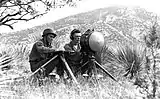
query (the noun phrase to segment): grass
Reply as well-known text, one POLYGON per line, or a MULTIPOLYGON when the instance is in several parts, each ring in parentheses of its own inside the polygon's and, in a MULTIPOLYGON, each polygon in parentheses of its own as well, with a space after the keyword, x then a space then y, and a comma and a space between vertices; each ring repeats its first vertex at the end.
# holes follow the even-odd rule
MULTIPOLYGON (((36 99, 34 98, 41 99, 136 99, 140 99, 145 96, 140 93, 138 88, 137 90, 131 81, 126 78, 119 75, 119 71, 124 69, 125 68, 121 68, 123 64, 120 63, 118 57, 119 53, 115 50, 114 51, 108 48, 104 48, 102 57, 103 58, 102 62, 104 67, 112 74, 117 78, 118 78, 118 82, 113 81, 112 79, 107 76, 103 75, 105 77, 98 79, 98 85, 95 80, 91 79, 87 80, 82 77, 77 78, 78 82, 80 83, 80 87, 76 87, 78 86, 73 83, 64 84, 63 80, 58 82, 53 82, 49 79, 46 79, 46 81, 44 81, 44 85, 38 87, 38 83, 33 83, 32 84, 31 79, 22 79, 14 80, 10 79, 0 83, 0 99, 36 99), (107 65, 109 63, 112 65, 107 65)), ((23 44, 18 44, 16 45, 7 45, 11 47, 6 48, 4 45, 5 50, 5 54, 2 54, 0 62, 1 62, 3 56, 6 55, 12 57, 12 65, 11 63, 12 68, 8 70, 4 70, 1 75, 0 80, 1 82, 2 76, 3 78, 7 77, 11 77, 11 78, 19 76, 24 76, 30 74, 30 67, 28 61, 28 55, 30 50, 30 46, 23 44)), ((60 45, 66 41, 59 41, 58 39, 57 43, 55 40, 56 47, 61 47, 60 45)), ((127 48, 128 54, 124 54, 127 56, 122 56, 126 58, 130 53, 127 48)), ((132 64, 135 58, 134 56, 131 62, 132 64)), ((137 62, 141 61, 138 57, 137 62)), ((123 49, 123 53, 127 51, 123 49)), ((140 54, 134 53, 138 56, 140 54)), ((121 61, 127 61, 123 59, 122 59, 121 61)), ((135 52, 134 50, 133 53, 135 52)))
MULTIPOLYGON (((34 98, 41 99, 137 99, 138 95, 134 90, 136 90, 134 86, 129 82, 125 81, 124 83, 124 80, 122 85, 121 85, 116 82, 115 82, 109 78, 99 80, 99 85, 90 82, 86 82, 85 80, 81 78, 77 80, 79 80, 84 81, 81 85, 80 84, 80 88, 76 88, 78 87, 74 84, 73 83, 71 84, 65 85, 61 80, 58 84, 54 82, 52 84, 51 81, 47 81, 44 85, 39 87, 30 85, 28 80, 15 82, 11 84, 7 84, 9 85, 9 87, 7 91, 11 93, 7 95, 9 96, 0 96, 0 98, 9 99, 36 99, 34 98)), ((120 81, 121 83, 123 82, 121 81, 120 81)))

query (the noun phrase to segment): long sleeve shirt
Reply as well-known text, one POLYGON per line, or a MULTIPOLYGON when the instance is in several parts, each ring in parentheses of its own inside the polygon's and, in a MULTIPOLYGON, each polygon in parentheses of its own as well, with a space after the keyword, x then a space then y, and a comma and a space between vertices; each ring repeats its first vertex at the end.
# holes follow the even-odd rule
POLYGON ((42 38, 41 40, 40 40, 34 44, 30 54, 29 57, 29 61, 34 61, 44 59, 46 59, 49 55, 50 54, 56 50, 52 48, 52 46, 46 44, 42 38))
POLYGON ((80 44, 76 45, 74 45, 72 41, 71 42, 65 45, 64 47, 65 51, 76 52, 80 52, 81 48, 80 44))

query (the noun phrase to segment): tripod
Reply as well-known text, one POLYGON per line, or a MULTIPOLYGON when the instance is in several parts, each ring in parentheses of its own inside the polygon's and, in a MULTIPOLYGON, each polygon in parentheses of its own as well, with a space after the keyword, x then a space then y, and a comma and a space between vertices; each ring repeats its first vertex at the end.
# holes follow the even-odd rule
POLYGON ((65 66, 68 71, 68 72, 76 84, 78 84, 78 82, 75 77, 72 71, 65 58, 64 59, 64 54, 60 54, 60 57, 63 62, 65 66))
POLYGON ((97 75, 97 68, 98 68, 104 72, 105 73, 111 78, 115 81, 118 81, 114 78, 116 77, 114 77, 102 66, 98 63, 95 57, 95 53, 91 52, 89 52, 84 56, 87 56, 87 60, 76 72, 80 71, 81 69, 83 74, 85 72, 87 71, 87 75, 88 73, 90 77, 91 76, 93 75, 93 76, 97 75), (84 67, 84 71, 83 69, 84 67))
MULTIPOLYGON (((91 74, 95 74, 96 76, 96 67, 100 68, 103 72, 104 72, 111 78, 115 81, 117 81, 108 71, 97 62, 94 56, 94 53, 87 53, 86 55, 87 61, 85 61, 79 69, 77 69, 75 73, 80 71, 80 70, 84 68, 85 70, 83 71, 88 71, 90 72, 91 70, 91 74), (89 68, 86 67, 89 65, 89 68)), ((57 51, 55 55, 48 61, 35 71, 28 76, 17 77, 13 79, 15 80, 18 79, 29 78, 34 75, 39 71, 42 69, 48 64, 52 61, 54 61, 57 57, 61 57, 60 58, 64 64, 64 65, 66 68, 66 69, 73 80, 77 85, 79 85, 78 81, 77 81, 75 76, 67 62, 64 56, 65 51, 57 51)), ((14 80, 11 78, 9 79, 5 79, 0 81, 1 82, 8 80, 14 80)))
MULTIPOLYGON (((96 68, 97 70, 97 66, 99 68, 104 72, 115 81, 117 81, 108 71, 97 62, 95 58, 95 54, 91 52, 89 53, 88 53, 85 55, 83 56, 87 58, 86 61, 87 62, 84 62, 80 68, 76 70, 75 74, 80 71, 82 70, 82 72, 80 73, 87 71, 88 71, 89 75, 93 74, 96 75, 97 73, 96 68)), ((31 74, 33 75, 41 69, 45 67, 49 62, 54 61, 56 57, 60 57, 60 58, 64 64, 65 67, 68 72, 67 72, 76 84, 79 85, 79 84, 73 72, 70 67, 65 58, 65 53, 69 53, 71 52, 61 51, 57 51, 54 57, 52 58, 38 69, 34 72, 31 74)))

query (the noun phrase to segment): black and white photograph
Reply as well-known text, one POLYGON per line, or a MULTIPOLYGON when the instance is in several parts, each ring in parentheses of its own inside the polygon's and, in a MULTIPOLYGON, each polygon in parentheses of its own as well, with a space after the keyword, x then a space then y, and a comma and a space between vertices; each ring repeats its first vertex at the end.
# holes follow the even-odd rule
POLYGON ((157 0, 0 0, 0 99, 160 99, 160 2, 157 0))

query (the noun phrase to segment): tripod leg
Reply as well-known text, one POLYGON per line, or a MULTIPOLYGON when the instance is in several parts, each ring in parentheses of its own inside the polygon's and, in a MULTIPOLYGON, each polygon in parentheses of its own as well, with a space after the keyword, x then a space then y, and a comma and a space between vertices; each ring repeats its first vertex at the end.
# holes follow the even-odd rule
POLYGON ((37 73, 40 69, 44 68, 47 64, 54 60, 58 55, 55 56, 48 61, 35 71, 29 76, 32 76, 37 73))
POLYGON ((117 82, 118 81, 114 78, 116 77, 114 77, 103 67, 96 61, 95 62, 100 69, 101 69, 110 77, 115 81, 117 82))
POLYGON ((80 71, 81 75, 82 74, 86 71, 82 69, 89 63, 88 61, 86 62, 79 68, 75 71, 75 75, 76 74, 80 71))
POLYGON ((64 63, 66 67, 66 68, 74 81, 77 85, 79 85, 75 77, 68 64, 65 59, 65 57, 64 59, 61 55, 60 57, 61 59, 64 63))
POLYGON ((94 61, 92 60, 90 60, 86 62, 85 65, 84 64, 82 68, 81 66, 82 72, 83 73, 89 74, 87 75, 90 77, 95 76, 97 73, 96 67, 94 61))
POLYGON ((96 76, 97 74, 97 72, 95 64, 93 60, 90 61, 91 71, 91 75, 96 76))
POLYGON ((95 86, 99 85, 99 82, 97 76, 97 71, 96 64, 94 60, 89 61, 91 62, 91 67, 92 65, 91 70, 92 68, 91 72, 93 73, 90 73, 94 76, 92 78, 94 82, 95 80, 95 86))

